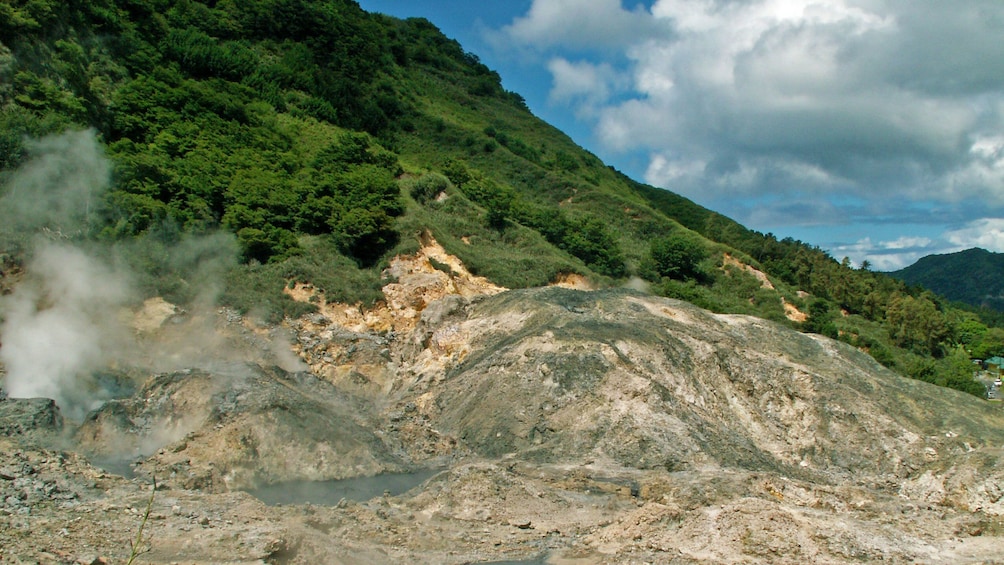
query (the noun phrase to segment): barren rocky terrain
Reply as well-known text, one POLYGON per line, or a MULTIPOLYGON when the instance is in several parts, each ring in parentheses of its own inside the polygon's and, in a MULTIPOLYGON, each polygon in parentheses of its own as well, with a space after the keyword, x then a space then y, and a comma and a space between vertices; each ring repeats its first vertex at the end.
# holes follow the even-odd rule
POLYGON ((181 343, 200 352, 187 367, 169 367, 153 357, 107 371, 120 395, 76 422, 64 416, 51 399, 0 399, 0 563, 159 563, 550 563, 1004 563, 1004 411, 972 396, 897 376, 849 346, 749 317, 715 315, 687 304, 631 291, 554 287, 510 292, 472 276, 430 240, 421 253, 392 263, 386 301, 372 310, 328 302, 308 286, 289 289, 296 298, 316 302, 319 312, 272 328, 223 310, 197 316, 156 300, 131 313, 134 331, 172 351, 181 343), (186 345, 194 327, 213 329, 214 341, 186 345), (255 497, 278 493, 293 498, 272 506, 255 497), (382 475, 364 488, 343 480, 382 475), (431 267, 429 256, 452 272, 431 267))

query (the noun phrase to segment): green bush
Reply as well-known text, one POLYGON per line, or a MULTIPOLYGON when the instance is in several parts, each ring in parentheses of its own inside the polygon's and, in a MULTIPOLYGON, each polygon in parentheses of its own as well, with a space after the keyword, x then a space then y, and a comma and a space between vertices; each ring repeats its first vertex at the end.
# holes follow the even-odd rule
POLYGON ((420 204, 424 204, 434 199, 441 193, 446 191, 450 185, 449 179, 445 176, 439 173, 431 172, 423 175, 417 179, 412 180, 406 184, 407 190, 414 200, 420 204))
POLYGON ((241 312, 257 316, 268 322, 276 322, 285 317, 297 317, 316 310, 315 305, 294 301, 282 290, 291 283, 309 283, 322 293, 329 302, 359 303, 371 305, 382 297, 380 272, 378 268, 361 269, 352 259, 341 255, 332 242, 325 237, 309 237, 301 240, 299 245, 306 252, 279 262, 264 264, 254 261, 234 267, 227 273, 221 302, 241 312))
POLYGON ((645 273, 678 280, 700 279, 703 275, 699 267, 701 262, 708 256, 708 252, 704 244, 699 238, 681 230, 677 230, 669 235, 651 241, 645 273))
POLYGON ((802 330, 811 333, 817 333, 835 338, 838 332, 833 322, 835 316, 830 310, 830 303, 823 299, 816 299, 811 302, 809 308, 808 317, 802 325, 802 330))

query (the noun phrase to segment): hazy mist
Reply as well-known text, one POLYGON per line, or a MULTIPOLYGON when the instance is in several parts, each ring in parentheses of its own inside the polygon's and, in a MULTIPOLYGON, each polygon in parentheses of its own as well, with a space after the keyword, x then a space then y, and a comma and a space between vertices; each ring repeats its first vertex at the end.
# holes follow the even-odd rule
MULTIPOLYGON (((0 362, 6 369, 5 389, 11 397, 46 397, 55 399, 65 415, 77 420, 122 390, 122 379, 142 378, 151 373, 198 366, 207 369, 244 359, 214 328, 214 315, 225 272, 237 264, 238 249, 233 236, 225 232, 193 237, 167 225, 144 236, 112 244, 100 244, 91 236, 110 183, 111 166, 94 131, 70 131, 28 143, 30 158, 10 176, 0 192, 0 239, 24 254, 24 274, 12 293, 0 298, 0 362), (144 300, 163 292, 170 294, 169 312, 152 320, 156 336, 138 329, 138 319, 146 314, 144 300), (169 320, 180 320, 175 328, 169 320)), ((292 356, 287 344, 269 343, 264 348, 292 356)))

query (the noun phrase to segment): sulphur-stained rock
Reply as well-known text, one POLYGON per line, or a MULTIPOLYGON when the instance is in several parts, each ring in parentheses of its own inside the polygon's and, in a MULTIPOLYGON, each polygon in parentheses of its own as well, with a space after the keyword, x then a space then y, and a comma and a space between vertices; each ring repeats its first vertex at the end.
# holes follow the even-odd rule
POLYGON ((510 292, 471 305, 464 319, 445 324, 467 336, 467 354, 427 378, 438 408, 427 416, 435 429, 464 439, 465 445, 489 458, 510 454, 546 462, 604 458, 628 467, 683 469, 713 465, 806 476, 817 474, 898 473, 906 462, 931 463, 947 444, 962 450, 968 440, 991 446, 1001 431, 992 422, 1001 422, 1001 414, 978 402, 967 410, 989 419, 979 426, 959 415, 966 437, 937 430, 943 423, 921 412, 896 408, 922 403, 933 413, 954 414, 953 403, 972 404, 970 398, 945 389, 933 394, 927 385, 893 375, 856 350, 824 338, 796 333, 764 321, 746 317, 714 315, 684 303, 624 291, 580 292, 554 288, 510 292))
POLYGON ((336 303, 329 303, 312 286, 299 284, 285 290, 294 299, 315 304, 322 319, 343 328, 359 332, 406 332, 413 329, 429 305, 444 299, 466 299, 497 294, 505 290, 484 278, 471 274, 455 256, 450 255, 428 233, 422 237, 425 244, 416 255, 394 257, 385 274, 393 281, 383 287, 384 300, 372 308, 336 303))
POLYGON ((89 453, 104 460, 148 458, 138 469, 142 475, 153 475, 205 490, 224 491, 293 479, 324 480, 402 469, 401 462, 375 433, 372 408, 310 373, 288 373, 279 367, 230 366, 225 372, 187 371, 154 375, 134 397, 106 403, 103 408, 91 414, 76 432, 77 441, 89 453))
MULTIPOLYGON (((193 369, 148 372, 138 385, 59 432, 56 407, 45 400, 0 400, 0 477, 0 556, 13 562, 69 562, 97 557, 125 563, 137 538, 144 563, 484 563, 497 562, 603 564, 630 563, 995 563, 1004 539, 1004 411, 974 397, 900 377, 847 345, 749 317, 712 314, 685 303, 627 290, 586 291, 559 287, 465 295, 457 279, 464 271, 434 254, 428 271, 402 272, 381 311, 323 304, 320 312, 273 328, 255 325, 226 310, 219 328, 231 334, 209 343, 246 343, 256 362, 234 362, 234 356, 193 369), (282 334, 306 370, 286 370, 266 361, 279 356, 262 342, 282 334), (311 493, 270 507, 243 490, 268 484, 271 493, 311 493)), ((183 327, 179 322, 147 335, 153 341, 183 327)))

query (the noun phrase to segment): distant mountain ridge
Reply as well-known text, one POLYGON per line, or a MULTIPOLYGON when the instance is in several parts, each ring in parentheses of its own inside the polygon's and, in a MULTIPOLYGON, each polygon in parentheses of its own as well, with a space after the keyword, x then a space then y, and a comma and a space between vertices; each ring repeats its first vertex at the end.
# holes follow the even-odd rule
POLYGON ((912 265, 888 274, 909 284, 922 286, 946 298, 975 306, 991 308, 1000 311, 1004 311, 1004 253, 994 253, 978 247, 954 253, 931 255, 922 258, 912 265))

